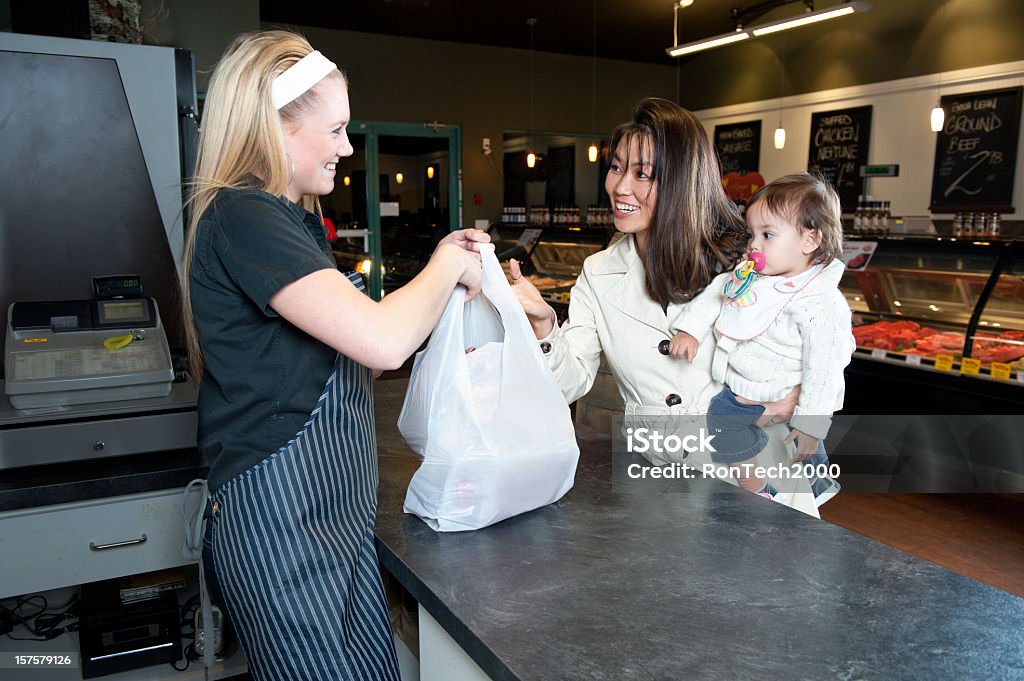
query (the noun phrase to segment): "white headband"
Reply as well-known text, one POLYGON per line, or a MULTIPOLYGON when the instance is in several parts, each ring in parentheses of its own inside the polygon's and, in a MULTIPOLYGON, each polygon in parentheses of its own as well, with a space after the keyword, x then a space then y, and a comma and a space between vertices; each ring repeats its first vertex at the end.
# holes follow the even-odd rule
POLYGON ((331 72, 337 68, 335 64, 325 57, 318 51, 313 51, 294 64, 274 79, 272 85, 272 99, 275 109, 279 110, 303 94, 314 86, 331 72))

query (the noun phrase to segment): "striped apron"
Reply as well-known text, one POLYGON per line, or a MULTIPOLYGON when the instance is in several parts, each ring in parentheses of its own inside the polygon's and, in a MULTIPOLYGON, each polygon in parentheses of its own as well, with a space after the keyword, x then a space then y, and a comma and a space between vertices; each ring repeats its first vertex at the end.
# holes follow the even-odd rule
POLYGON ((292 440, 259 464, 224 484, 211 498, 212 510, 205 537, 220 592, 249 663, 250 671, 257 681, 399 680, 399 672, 374 543, 378 474, 370 370, 341 354, 308 421, 292 440))

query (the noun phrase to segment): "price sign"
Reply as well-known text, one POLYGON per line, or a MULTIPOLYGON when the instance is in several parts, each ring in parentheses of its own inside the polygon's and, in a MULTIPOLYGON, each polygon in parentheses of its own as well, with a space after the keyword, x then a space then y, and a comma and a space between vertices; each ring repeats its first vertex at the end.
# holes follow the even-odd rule
POLYGON ((886 350, 877 348, 876 349, 872 349, 871 353, 871 357, 877 359, 884 359, 888 356, 886 350))
POLYGON ((857 204, 858 196, 864 189, 859 171, 862 166, 867 166, 872 114, 872 105, 846 109, 812 113, 809 149, 808 170, 815 171, 829 180, 839 194, 844 212, 853 212, 857 204))
POLYGON ((936 135, 931 201, 932 212, 951 212, 965 210, 1006 208, 1011 206, 1015 178, 1022 95, 1022 87, 942 96, 941 105, 946 113, 943 130, 936 135))
POLYGON ((954 357, 948 354, 938 354, 935 358, 935 369, 942 371, 951 371, 954 357))
POLYGON ((921 366, 921 356, 916 354, 908 354, 905 358, 906 363, 912 365, 917 366, 921 366))
POLYGON ((979 375, 981 364, 981 359, 965 357, 961 362, 961 372, 966 375, 971 375, 975 376, 979 375))
POLYGON ((1011 365, 1007 363, 993 362, 991 365, 991 377, 1002 380, 1010 380, 1011 374, 1011 365))

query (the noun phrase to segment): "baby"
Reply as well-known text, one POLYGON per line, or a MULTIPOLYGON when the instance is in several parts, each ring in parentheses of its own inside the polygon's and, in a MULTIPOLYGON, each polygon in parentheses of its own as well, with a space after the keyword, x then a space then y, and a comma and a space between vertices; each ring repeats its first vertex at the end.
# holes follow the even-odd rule
POLYGON ((831 414, 842 407, 844 392, 843 372, 855 348, 850 309, 838 287, 845 266, 837 259, 842 249, 841 207, 838 195, 829 183, 804 172, 783 177, 763 187, 752 199, 746 213, 750 241, 748 258, 733 271, 719 275, 686 306, 672 325, 671 356, 693 362, 700 342, 711 329, 717 340, 712 369, 713 378, 726 386, 708 405, 708 428, 715 435, 713 461, 730 466, 743 489, 774 496, 778 491, 747 466, 768 443, 768 435, 754 423, 764 413, 764 403, 779 400, 800 385, 799 402, 790 421, 791 432, 784 442, 795 443, 795 460, 811 463, 816 474, 809 476, 817 507, 839 492, 839 484, 826 474, 828 462, 822 442, 831 424, 831 414))

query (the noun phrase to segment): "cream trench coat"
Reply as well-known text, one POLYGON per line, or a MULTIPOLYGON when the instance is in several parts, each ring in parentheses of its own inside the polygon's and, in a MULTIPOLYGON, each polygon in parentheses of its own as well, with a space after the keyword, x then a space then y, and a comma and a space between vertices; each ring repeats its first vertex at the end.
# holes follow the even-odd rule
MULTIPOLYGON (((607 249, 587 258, 571 294, 568 321, 539 342, 567 402, 572 403, 589 392, 594 382, 603 352, 624 403, 626 424, 638 427, 648 422, 651 428, 662 430, 666 423, 683 424, 684 429, 704 427, 704 418, 710 399, 724 387, 710 377, 714 352, 713 337, 704 338, 693 364, 660 354, 659 343, 672 337, 670 326, 684 306, 671 304, 666 311, 646 294, 644 269, 637 253, 634 236, 625 236, 612 243, 607 249)), ((804 479, 772 479, 773 484, 786 495, 788 505, 818 518, 808 484, 804 479)), ((770 443, 758 460, 761 465, 790 462, 783 441, 788 432, 784 425, 769 428, 770 443)), ((684 460, 689 463, 699 464, 709 460, 697 452, 684 460)), ((652 463, 663 464, 676 459, 647 454, 652 463)))

